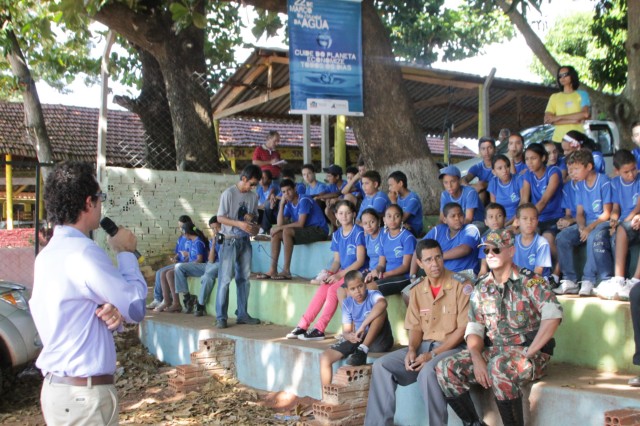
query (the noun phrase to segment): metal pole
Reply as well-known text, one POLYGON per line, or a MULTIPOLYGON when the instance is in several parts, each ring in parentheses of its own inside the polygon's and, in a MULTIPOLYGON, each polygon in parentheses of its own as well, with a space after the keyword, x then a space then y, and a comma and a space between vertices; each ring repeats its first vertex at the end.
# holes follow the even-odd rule
POLYGON ((329 115, 321 115, 321 167, 324 168, 329 166, 329 147, 330 143, 329 128, 330 130, 329 115))
POLYGON ((302 115, 303 137, 303 164, 311 163, 311 149, 310 120, 310 116, 306 114, 302 115))
POLYGON ((5 158, 6 160, 5 172, 6 176, 6 230, 13 230, 13 200, 12 163, 11 165, 12 158, 12 154, 6 154, 5 158))
POLYGON ((479 131, 478 138, 490 135, 490 114, 489 110, 490 96, 490 87, 496 72, 496 68, 494 66, 491 70, 484 83, 480 89, 480 103, 479 126, 479 131))
POLYGON ((338 115, 336 118, 335 136, 334 151, 335 156, 334 159, 334 163, 340 166, 344 169, 346 168, 346 117, 343 115, 338 115))
POLYGON ((35 192, 36 196, 35 211, 35 236, 34 240, 35 254, 37 257, 39 250, 39 240, 40 218, 40 204, 41 196, 40 191, 41 187, 40 183, 41 175, 40 164, 36 162, 36 183, 35 192))
POLYGON ((97 167, 96 174, 98 183, 103 187, 104 180, 105 180, 106 158, 107 117, 108 112, 107 108, 108 94, 109 73, 108 69, 110 52, 116 36, 114 31, 110 30, 107 35, 106 44, 102 57, 101 72, 101 103, 99 113, 98 133, 97 154, 97 167))

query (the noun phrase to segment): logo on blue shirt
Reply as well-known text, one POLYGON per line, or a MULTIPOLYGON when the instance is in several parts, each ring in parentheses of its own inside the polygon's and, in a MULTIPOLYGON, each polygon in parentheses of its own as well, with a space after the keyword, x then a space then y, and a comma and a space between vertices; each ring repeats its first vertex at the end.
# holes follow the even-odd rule
POLYGON ((529 265, 530 265, 534 266, 535 264, 536 255, 534 254, 530 254, 528 257, 528 261, 529 265))
POLYGON ((516 196, 516 194, 512 192, 510 196, 510 198, 512 202, 516 202, 519 201, 518 196, 517 194, 516 196))
POLYGON ((355 255, 356 253, 356 247, 354 244, 350 244, 346 246, 348 247, 347 248, 346 253, 348 255, 355 255))
POLYGON ((402 250, 403 252, 403 248, 401 246, 397 246, 399 247, 394 248, 394 254, 396 258, 401 258, 403 255, 402 250))
POLYGON ((596 200, 595 199, 592 203, 592 208, 594 212, 598 212, 601 210, 602 206, 602 200, 600 199, 596 200))

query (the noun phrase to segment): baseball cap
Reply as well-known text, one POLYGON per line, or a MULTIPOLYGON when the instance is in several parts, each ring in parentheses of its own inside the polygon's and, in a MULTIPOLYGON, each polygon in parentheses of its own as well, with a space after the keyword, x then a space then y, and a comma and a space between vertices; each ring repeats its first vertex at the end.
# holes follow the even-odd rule
POLYGON ((461 177, 461 173, 459 169, 455 166, 451 165, 440 169, 440 173, 438 178, 441 179, 446 175, 449 175, 454 176, 459 178, 461 177))
POLYGON ((342 169, 339 165, 333 164, 328 167, 324 168, 323 169, 324 172, 327 173, 334 175, 341 175, 343 174, 343 170, 342 169))
POLYGON ((514 234, 511 230, 507 229, 497 229, 489 232, 486 237, 484 243, 480 244, 479 247, 484 246, 490 246, 498 248, 508 248, 513 246, 515 238, 514 234))

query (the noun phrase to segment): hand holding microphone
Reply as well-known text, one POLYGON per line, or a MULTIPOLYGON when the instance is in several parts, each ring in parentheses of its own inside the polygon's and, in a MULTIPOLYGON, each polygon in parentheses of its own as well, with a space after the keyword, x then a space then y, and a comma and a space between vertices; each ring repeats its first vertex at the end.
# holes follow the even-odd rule
POLYGON ((123 252, 130 252, 135 255, 139 262, 143 261, 144 259, 136 249, 137 243, 137 238, 129 229, 118 227, 109 217, 105 217, 100 221, 100 225, 105 232, 111 237, 108 239, 108 243, 113 250, 118 253, 123 252))

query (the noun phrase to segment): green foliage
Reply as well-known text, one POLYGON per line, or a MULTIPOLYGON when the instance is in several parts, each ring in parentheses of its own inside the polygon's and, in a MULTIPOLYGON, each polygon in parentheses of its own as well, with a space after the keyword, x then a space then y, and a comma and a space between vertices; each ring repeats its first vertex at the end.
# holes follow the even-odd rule
POLYGON ((498 11, 483 11, 464 3, 455 9, 446 7, 444 0, 436 0, 428 2, 421 0, 393 1, 375 1, 383 22, 390 32, 390 37, 395 55, 405 60, 429 64, 439 59, 448 61, 461 59, 481 53, 484 45, 513 37, 513 31, 507 18, 498 11))
POLYGON ((626 83, 628 68, 626 53, 624 45, 627 39, 627 0, 600 0, 596 6, 591 31, 598 49, 598 54, 591 63, 589 67, 593 81, 601 82, 606 86, 610 86, 613 90, 618 91, 622 89, 626 83))
POLYGON ((254 20, 254 26, 252 29, 252 33, 256 39, 260 39, 264 34, 267 38, 276 36, 278 31, 283 25, 283 23, 278 13, 271 11, 267 11, 260 9, 256 9, 257 16, 254 20))
MULTIPOLYGON (((594 12, 578 12, 557 20, 553 27, 549 30, 543 43, 560 64, 574 66, 578 72, 582 83, 598 90, 611 93, 620 91, 626 81, 626 57, 622 40, 612 37, 607 40, 612 45, 604 47, 601 41, 594 37, 595 27, 603 24, 594 12)), ((555 77, 546 70, 536 57, 531 66, 532 71, 543 78, 546 83, 555 84, 555 77)), ((613 32, 616 37, 621 36, 611 27, 607 29, 600 29, 605 35, 613 32)), ((626 31, 624 31, 624 39, 626 39, 626 31)))

